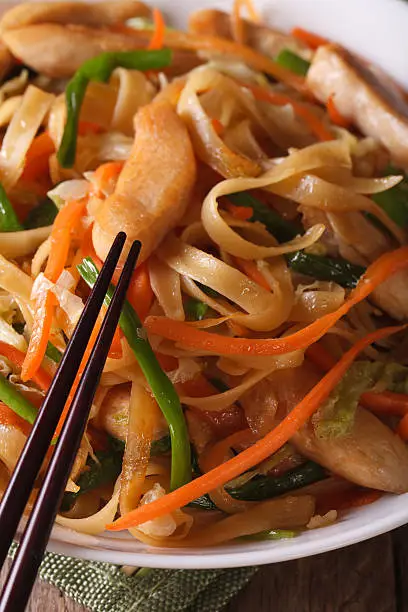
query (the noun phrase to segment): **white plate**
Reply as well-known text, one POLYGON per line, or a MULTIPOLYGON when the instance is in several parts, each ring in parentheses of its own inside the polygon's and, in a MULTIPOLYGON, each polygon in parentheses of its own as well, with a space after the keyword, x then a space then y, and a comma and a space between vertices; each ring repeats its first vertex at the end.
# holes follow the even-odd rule
MULTIPOLYGON (((108 534, 98 537, 81 535, 60 527, 55 527, 48 547, 50 551, 82 558, 119 564, 161 568, 200 569, 257 565, 304 557, 343 547, 376 536, 408 522, 408 494, 399 496, 386 496, 369 506, 350 512, 344 519, 329 527, 304 533, 292 540, 272 542, 246 542, 205 549, 166 549, 148 548, 127 534, 108 534)), ((399 0, 254 0, 269 21, 285 29, 298 25, 335 40, 375 62, 408 87, 408 5, 399 0)), ((197 0, 193 3, 188 0, 155 0, 153 4, 162 8, 175 24, 184 25, 189 11, 193 7, 215 7, 230 9, 232 2, 220 0, 197 0)))

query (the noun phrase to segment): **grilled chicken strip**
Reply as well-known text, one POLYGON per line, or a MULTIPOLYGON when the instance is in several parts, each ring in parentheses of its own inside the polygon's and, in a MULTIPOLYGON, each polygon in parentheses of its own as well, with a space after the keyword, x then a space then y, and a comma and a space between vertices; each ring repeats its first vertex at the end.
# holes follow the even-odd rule
MULTIPOLYGON (((288 35, 263 25, 259 25, 247 20, 243 20, 244 26, 244 37, 245 43, 261 53, 273 58, 283 49, 289 49, 299 54, 308 59, 310 58, 310 50, 299 41, 288 35)), ((233 29, 231 15, 223 11, 212 9, 204 9, 192 13, 189 19, 189 30, 194 34, 206 36, 216 36, 229 39, 233 39, 233 29)))
POLYGON ((122 230, 127 234, 127 251, 133 240, 139 239, 142 243, 140 262, 147 258, 154 250, 167 233, 175 227, 185 213, 196 178, 196 163, 193 149, 187 129, 169 102, 162 101, 152 103, 141 108, 135 116, 135 130, 136 134, 132 151, 121 173, 114 193, 98 209, 93 230, 93 243, 98 256, 104 260, 117 233, 122 230))
MULTIPOLYGON (((83 62, 107 51, 123 51, 141 49, 145 48, 151 36, 150 32, 137 30, 128 34, 77 25, 68 25, 41 23, 9 30, 3 33, 3 41, 13 55, 38 72, 54 78, 70 78, 83 62)), ((172 64, 164 72, 170 76, 176 76, 192 69, 203 62, 194 52, 179 50, 174 50, 172 64)))
POLYGON ((150 8, 138 0, 113 0, 102 2, 93 3, 83 2, 30 2, 19 4, 6 12, 0 20, 0 33, 10 30, 34 24, 47 23, 75 24, 93 26, 110 26, 122 23, 133 17, 149 17, 151 13, 150 8))
POLYGON ((333 95, 335 105, 341 115, 350 120, 360 129, 363 134, 376 138, 388 150, 395 161, 404 167, 408 167, 408 105, 391 79, 376 69, 375 73, 370 68, 344 49, 331 44, 319 47, 314 56, 312 63, 307 75, 307 84, 317 99, 324 103, 333 95))

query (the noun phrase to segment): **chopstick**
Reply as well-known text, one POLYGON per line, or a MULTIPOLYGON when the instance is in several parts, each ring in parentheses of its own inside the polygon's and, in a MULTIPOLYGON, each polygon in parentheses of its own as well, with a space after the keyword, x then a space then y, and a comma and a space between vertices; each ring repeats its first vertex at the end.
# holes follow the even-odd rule
MULTIPOLYGON (((0 612, 23 610, 28 600, 59 506, 77 452, 85 429, 89 412, 112 340, 126 295, 126 291, 140 251, 140 242, 135 242, 132 246, 91 354, 79 384, 50 462, 41 488, 24 532, 0 599, 0 612)), ((14 471, 0 506, 0 563, 3 564, 39 471, 51 442, 87 345, 127 236, 120 232, 115 240, 66 350, 63 358, 14 471)))

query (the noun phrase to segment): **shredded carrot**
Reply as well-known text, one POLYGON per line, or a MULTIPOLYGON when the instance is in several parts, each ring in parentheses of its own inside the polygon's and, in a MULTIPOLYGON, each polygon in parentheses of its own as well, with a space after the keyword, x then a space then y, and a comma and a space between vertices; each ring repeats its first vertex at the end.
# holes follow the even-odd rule
POLYGON ((17 414, 10 408, 6 405, 0 401, 0 425, 5 426, 11 427, 19 430, 27 436, 28 436, 31 430, 30 424, 17 414))
POLYGON ((151 503, 140 506, 107 526, 108 530, 117 531, 130 528, 172 512, 182 507, 210 491, 222 486, 267 458, 284 445, 310 418, 327 398, 361 351, 371 344, 404 328, 405 326, 385 328, 372 332, 357 342, 315 386, 287 416, 270 432, 263 438, 250 447, 224 463, 187 484, 159 499, 151 503))
POLYGON ((22 177, 22 181, 44 181, 44 178, 48 180, 49 176, 49 158, 55 151, 55 146, 48 132, 43 132, 34 139, 27 153, 22 177))
POLYGON ((252 21, 256 22, 260 22, 259 16, 253 5, 252 0, 234 0, 234 1, 231 19, 233 36, 236 41, 242 45, 245 41, 245 22, 241 14, 243 8, 246 8, 249 16, 252 21))
POLYGON ((214 117, 211 121, 212 126, 217 135, 222 135, 224 128, 223 124, 217 119, 215 118, 214 117))
POLYGON ((229 328, 234 336, 243 337, 245 337, 249 332, 248 328, 247 328, 239 323, 230 319, 226 321, 226 323, 229 328))
POLYGON ((340 113, 336 107, 334 100, 334 94, 331 94, 327 101, 327 109, 329 117, 332 123, 340 127, 346 128, 350 126, 351 121, 342 115, 340 113))
MULTIPOLYGON (((54 222, 51 234, 51 248, 44 274, 46 278, 55 284, 63 271, 67 260, 71 241, 71 232, 76 229, 85 211, 86 203, 85 199, 68 203, 60 210, 54 222)), ((48 292, 36 301, 36 315, 27 353, 23 364, 21 376, 23 381, 27 381, 34 376, 44 357, 50 334, 52 322, 57 301, 53 293, 48 292)))
POLYGON ((352 491, 345 495, 343 499, 336 508, 338 510, 347 510, 360 507, 371 504, 379 499, 383 494, 381 491, 373 490, 359 490, 357 491, 352 491))
POLYGON ((91 122, 85 121, 79 121, 78 128, 78 135, 84 136, 90 134, 98 134, 104 131, 103 127, 97 124, 91 122))
POLYGON ((268 102, 274 105, 280 106, 291 105, 295 114, 306 122, 311 132, 315 135, 318 140, 323 141, 333 140, 334 136, 326 127, 317 115, 305 105, 291 98, 290 96, 272 91, 262 87, 254 85, 250 85, 246 83, 240 82, 240 85, 251 91, 256 99, 268 102))
POLYGON ((225 202, 225 207, 232 216, 237 219, 244 221, 248 221, 253 215, 253 209, 250 207, 245 207, 237 206, 229 202, 225 202))
POLYGON ((158 50, 162 49, 164 45, 165 23, 163 15, 159 9, 155 8, 153 10, 154 31, 151 39, 148 46, 148 50, 158 50))
POLYGON ((399 270, 408 266, 408 247, 401 247, 400 249, 384 254, 370 266, 348 298, 338 309, 323 316, 299 331, 285 337, 264 339, 230 338, 196 328, 185 322, 172 320, 165 317, 148 317, 145 322, 145 326, 150 332, 171 340, 178 342, 187 347, 214 352, 218 354, 273 355, 284 354, 299 349, 305 349, 319 340, 343 316, 355 305, 367 297, 373 290, 399 270))
POLYGON ((178 359, 174 356, 161 353, 155 353, 157 359, 162 369, 167 372, 174 370, 176 370, 178 366, 178 359))
POLYGON ((298 27, 296 27, 291 32, 292 36, 296 38, 301 41, 312 49, 316 49, 320 46, 325 45, 331 42, 325 38, 298 27))
POLYGON ((57 302, 55 295, 49 291, 42 300, 38 300, 36 304, 36 314, 31 335, 28 350, 21 371, 21 379, 24 381, 31 379, 37 371, 41 364, 46 351, 51 329, 55 306, 57 302))
POLYGON ((398 434, 403 440, 407 441, 408 439, 408 414, 406 414, 401 420, 396 430, 398 434))
POLYGON ((95 172, 93 178, 93 183, 95 184, 96 188, 92 194, 100 197, 114 190, 118 177, 122 170, 125 162, 108 162, 99 166, 95 172))
MULTIPOLYGON (((0 341, 0 355, 4 356, 12 363, 16 365, 21 368, 24 362, 25 356, 23 352, 9 344, 0 341)), ((47 391, 51 384, 52 378, 44 369, 40 367, 32 378, 32 380, 38 387, 44 391, 47 391)))
POLYGON ((265 289, 270 292, 271 288, 267 281, 259 269, 254 261, 247 260, 237 257, 233 257, 233 261, 236 263, 237 267, 241 269, 250 279, 265 289))
POLYGON ((201 373, 192 379, 186 381, 182 383, 182 389, 184 394, 190 397, 208 397, 220 393, 201 373))
MULTIPOLYGON (((389 391, 377 392, 366 391, 361 395, 360 402, 363 406, 378 414, 391 414, 401 416, 408 414, 408 395, 389 391)), ((332 356, 324 347, 319 344, 314 344, 309 347, 306 352, 307 357, 324 372, 328 371, 337 362, 332 356)))

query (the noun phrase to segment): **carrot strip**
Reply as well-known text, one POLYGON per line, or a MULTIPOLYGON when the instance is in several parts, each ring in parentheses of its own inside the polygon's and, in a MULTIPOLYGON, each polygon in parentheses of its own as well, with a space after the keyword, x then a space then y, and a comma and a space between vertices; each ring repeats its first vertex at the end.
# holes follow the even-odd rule
POLYGON ((291 105, 296 115, 305 121, 312 133, 321 141, 333 140, 334 138, 333 134, 327 129, 318 116, 313 113, 308 107, 301 103, 284 94, 274 92, 259 86, 251 85, 241 82, 240 85, 251 91, 256 99, 268 102, 274 105, 280 106, 291 105))
POLYGON ((93 181, 96 185, 96 189, 93 191, 92 195, 102 196, 114 189, 118 177, 124 166, 124 162, 108 162, 99 166, 95 172, 93 177, 93 181))
POLYGON ((348 298, 337 310, 324 316, 297 332, 281 338, 256 339, 240 338, 230 338, 196 328, 185 322, 177 321, 163 317, 157 317, 151 316, 146 319, 145 326, 149 332, 180 343, 186 347, 214 352, 225 355, 235 354, 256 355, 274 355, 283 354, 300 349, 305 349, 316 342, 343 316, 355 305, 364 299, 385 280, 401 269, 408 267, 408 247, 403 247, 397 250, 384 254, 370 266, 348 298))
POLYGON ((401 420, 396 430, 398 434, 403 440, 407 441, 408 439, 408 414, 406 414, 401 420))
MULTIPOLYGON (((0 341, 0 355, 4 356, 12 363, 16 365, 21 368, 24 362, 25 356, 23 352, 9 344, 0 341)), ((36 372, 32 378, 32 380, 38 387, 44 391, 47 391, 51 384, 52 378, 44 369, 40 367, 36 372)))
POLYGON ((352 508, 356 508, 371 504, 379 499, 383 494, 383 492, 375 490, 352 491, 347 495, 345 497, 336 508, 338 510, 347 510, 352 508))
POLYGON ((320 46, 325 45, 331 42, 327 39, 318 35, 298 27, 294 27, 291 33, 291 35, 304 43, 312 49, 316 49, 320 46))
POLYGON ((25 164, 22 176, 23 181, 35 181, 46 178, 49 179, 49 158, 55 151, 55 146, 48 132, 43 132, 34 139, 26 155, 25 164))
POLYGON ((223 125, 218 119, 214 118, 211 121, 212 126, 217 135, 221 135, 222 134, 224 130, 224 126, 223 125))
POLYGON ((78 128, 78 135, 84 136, 90 134, 98 134, 104 131, 103 127, 97 124, 91 122, 83 121, 79 121, 78 128))
POLYGON ((316 343, 308 347, 306 351, 306 357, 310 359, 318 368, 325 372, 335 365, 336 359, 320 344, 316 343))
POLYGON ((229 202, 225 202, 225 207, 232 216, 237 219, 244 221, 248 221, 253 215, 253 209, 250 207, 245 207, 237 206, 229 202))
POLYGON ((253 281, 265 289, 270 292, 271 288, 263 275, 257 267, 255 262, 237 257, 233 257, 233 260, 240 269, 253 281))
POLYGON ((178 489, 151 503, 141 506, 108 525, 107 529, 114 531, 131 528, 145 522, 175 511, 208 492, 228 482, 267 458, 280 448, 304 425, 331 393, 360 352, 372 343, 399 331, 406 326, 384 328, 370 333, 356 343, 316 385, 290 413, 278 424, 276 428, 252 446, 226 462, 178 489))
POLYGON ((327 101, 327 109, 329 117, 332 123, 340 127, 346 128, 350 126, 351 121, 342 115, 341 114, 336 107, 334 101, 334 94, 331 94, 327 101))
POLYGON ((242 9, 244 7, 246 8, 248 13, 251 20, 255 22, 260 22, 259 16, 253 5, 252 0, 235 0, 233 6, 232 14, 231 19, 234 38, 238 43, 243 44, 245 41, 245 24, 244 20, 241 15, 242 9))
POLYGON ((153 10, 154 31, 151 39, 149 43, 147 48, 150 50, 158 50, 162 49, 164 45, 165 23, 163 15, 159 9, 155 8, 153 10))
MULTIPOLYGON (((72 230, 77 227, 84 213, 86 205, 85 199, 68 203, 60 210, 54 222, 51 234, 51 248, 44 274, 47 279, 55 284, 64 269, 69 251, 72 230)), ((44 357, 50 334, 52 322, 57 301, 53 293, 47 292, 45 296, 40 297, 36 302, 36 309, 37 313, 21 375, 23 381, 30 380, 38 369, 44 357)))
POLYGON ((31 430, 31 425, 21 417, 15 413, 12 409, 2 402, 0 402, 0 425, 2 426, 11 427, 19 430, 27 436, 28 436, 31 430))
POLYGON ((24 381, 31 379, 37 371, 41 364, 45 354, 50 334, 56 301, 55 295, 51 292, 47 292, 44 299, 38 300, 36 304, 36 315, 34 322, 29 345, 25 359, 21 371, 21 379, 24 381))

